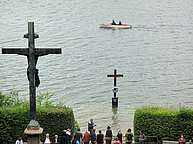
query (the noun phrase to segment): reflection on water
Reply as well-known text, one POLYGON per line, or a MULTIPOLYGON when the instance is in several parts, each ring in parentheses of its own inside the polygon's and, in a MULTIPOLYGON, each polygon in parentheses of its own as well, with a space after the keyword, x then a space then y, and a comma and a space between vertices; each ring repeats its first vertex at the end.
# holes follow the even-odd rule
POLYGON ((119 109, 115 107, 112 107, 113 116, 111 117, 112 119, 112 128, 117 131, 119 130, 118 128, 117 130, 119 121, 118 118, 118 111, 119 109))

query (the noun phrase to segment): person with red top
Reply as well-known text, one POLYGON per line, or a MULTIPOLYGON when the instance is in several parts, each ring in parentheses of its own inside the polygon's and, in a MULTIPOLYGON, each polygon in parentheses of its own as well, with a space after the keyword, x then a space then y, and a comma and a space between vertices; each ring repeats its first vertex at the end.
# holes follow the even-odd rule
POLYGON ((90 134, 86 128, 86 130, 84 134, 83 140, 84 144, 89 144, 90 138, 90 134))
POLYGON ((120 144, 122 143, 118 140, 118 136, 117 138, 116 136, 113 142, 113 144, 120 144))
POLYGON ((182 137, 178 140, 179 144, 185 144, 186 140, 185 140, 183 135, 180 136, 182 137))

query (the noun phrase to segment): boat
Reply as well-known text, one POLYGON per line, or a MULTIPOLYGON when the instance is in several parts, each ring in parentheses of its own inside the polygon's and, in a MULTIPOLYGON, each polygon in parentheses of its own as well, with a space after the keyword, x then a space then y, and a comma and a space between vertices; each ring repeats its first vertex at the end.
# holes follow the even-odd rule
POLYGON ((112 25, 112 23, 108 23, 106 24, 100 24, 100 28, 119 28, 128 29, 132 28, 132 25, 124 24, 118 25, 120 24, 112 25))

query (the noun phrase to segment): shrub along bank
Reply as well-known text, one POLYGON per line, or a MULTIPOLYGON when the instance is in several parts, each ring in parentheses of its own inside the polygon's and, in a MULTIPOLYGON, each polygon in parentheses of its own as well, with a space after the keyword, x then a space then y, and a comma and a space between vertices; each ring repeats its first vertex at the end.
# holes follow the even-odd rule
MULTIPOLYGON (((16 107, 9 108, 3 107, 0 108, 0 139, 1 143, 11 143, 15 142, 18 137, 22 136, 25 142, 26 140, 26 136, 24 135, 24 131, 30 121, 30 109, 22 106, 18 106, 16 107)), ((62 131, 64 128, 68 128, 72 129, 72 133, 74 131, 75 127, 75 121, 73 112, 71 108, 63 107, 54 107, 46 108, 38 106, 37 109, 37 120, 40 124, 40 125, 44 130, 41 136, 42 141, 45 137, 46 133, 49 133, 51 138, 53 138, 55 134, 62 135, 62 131)))
MULTIPOLYGON (((142 107, 144 108, 139 108, 135 111, 134 122, 134 133, 136 136, 139 135, 139 131, 143 130, 146 135, 149 136, 158 136, 159 143, 163 140, 172 140, 177 141, 180 137, 180 135, 184 135, 187 141, 193 137, 193 110, 192 108, 188 108, 172 109, 156 107, 142 107)), ((155 141, 152 139, 148 138, 147 141, 155 141)), ((136 137, 136 141, 138 140, 136 137)))
MULTIPOLYGON (((18 91, 13 89, 10 93, 4 94, 0 91, 0 144, 15 143, 15 142, 18 137, 22 137, 26 142, 26 135, 24 135, 24 131, 30 121, 30 110, 29 101, 28 101, 24 98, 19 97, 18 91)), ((40 125, 44 130, 41 136, 41 141, 45 138, 46 133, 50 133, 50 138, 53 138, 55 134, 60 135, 58 136, 62 135, 62 130, 65 128, 69 128, 72 130, 72 134, 77 129, 78 125, 74 118, 74 115, 72 109, 64 106, 61 106, 61 104, 58 104, 58 106, 54 106, 51 100, 49 99, 55 94, 50 92, 42 93, 40 91, 37 95, 36 100, 37 107, 36 111, 37 121, 38 121, 40 125)))

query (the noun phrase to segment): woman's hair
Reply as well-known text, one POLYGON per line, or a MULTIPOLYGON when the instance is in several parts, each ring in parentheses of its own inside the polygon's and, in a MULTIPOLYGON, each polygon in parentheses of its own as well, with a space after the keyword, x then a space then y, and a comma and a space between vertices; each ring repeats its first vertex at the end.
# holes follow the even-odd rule
POLYGON ((128 132, 131 132, 131 129, 129 127, 128 132))
POLYGON ((18 140, 21 141, 22 139, 22 137, 19 137, 18 140))

